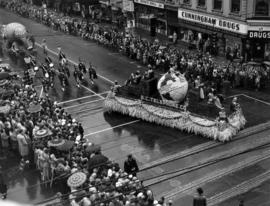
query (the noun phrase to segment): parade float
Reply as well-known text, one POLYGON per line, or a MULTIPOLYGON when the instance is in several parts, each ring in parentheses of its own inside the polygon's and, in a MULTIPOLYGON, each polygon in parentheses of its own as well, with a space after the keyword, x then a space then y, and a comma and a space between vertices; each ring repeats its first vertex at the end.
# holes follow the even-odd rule
POLYGON ((178 74, 173 72, 168 72, 159 79, 155 78, 151 80, 141 81, 140 84, 134 86, 130 85, 121 87, 116 85, 108 95, 104 103, 105 112, 117 112, 144 120, 152 123, 177 129, 216 140, 224 142, 230 140, 244 127, 246 120, 242 112, 240 105, 236 102, 234 112, 228 112, 228 104, 221 108, 214 101, 200 102, 195 98, 191 97, 195 95, 186 95, 193 93, 188 88, 188 83, 184 76, 178 74))
POLYGON ((34 38, 27 31, 26 27, 23 25, 19 23, 15 22, 5 25, 1 25, 0 30, 1 36, 3 40, 4 44, 3 46, 4 48, 11 57, 18 58, 23 58, 28 55, 35 56, 36 56, 37 52, 34 48, 34 38))

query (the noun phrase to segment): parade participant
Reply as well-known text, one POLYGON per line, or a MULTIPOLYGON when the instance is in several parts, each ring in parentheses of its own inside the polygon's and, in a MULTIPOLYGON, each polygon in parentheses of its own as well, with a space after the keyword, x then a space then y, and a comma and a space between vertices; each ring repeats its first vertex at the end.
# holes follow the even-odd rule
POLYGON ((29 55, 25 55, 24 60, 26 67, 26 69, 30 69, 31 65, 31 56, 29 55))
POLYGON ((81 61, 81 58, 79 58, 79 61, 78 66, 79 70, 85 74, 86 74, 86 68, 85 64, 81 61))
POLYGON ((135 77, 133 82, 135 83, 133 84, 139 84, 142 78, 142 76, 139 70, 137 70, 135 74, 135 77))
POLYGON ((96 71, 93 66, 91 62, 89 62, 89 66, 88 70, 89 78, 91 83, 94 84, 94 81, 92 80, 97 79, 97 75, 96 71))
POLYGON ((194 83, 195 89, 199 89, 199 88, 201 84, 201 80, 200 76, 197 76, 197 77, 194 83))
POLYGON ((33 84, 33 79, 34 78, 30 77, 29 70, 25 70, 27 71, 24 71, 24 75, 23 80, 25 84, 25 85, 29 85, 33 84))
POLYGON ((45 75, 45 78, 42 79, 42 85, 45 93, 48 93, 49 91, 50 85, 49 76, 47 72, 45 75))
POLYGON ((237 102, 238 98, 236 97, 234 97, 230 105, 230 111, 232 112, 236 112, 237 111, 239 107, 239 103, 237 102))
POLYGON ((134 73, 131 73, 130 77, 129 77, 127 81, 126 79, 125 85, 129 85, 133 84, 135 77, 134 73))
POLYGON ((48 73, 48 69, 47 65, 44 63, 42 63, 40 67, 42 71, 44 77, 48 78, 48 74, 46 76, 46 73, 48 73))
POLYGON ((229 121, 228 122, 228 117, 227 116, 224 108, 223 107, 219 113, 218 121, 220 122, 224 122, 228 123, 229 121))
POLYGON ((202 101, 205 99, 204 85, 202 82, 199 86, 199 100, 202 101))
POLYGON ((129 153, 128 158, 124 163, 124 171, 128 174, 132 174, 130 175, 136 176, 136 175, 139 170, 136 159, 130 154, 129 153))
POLYGON ((62 91, 65 91, 65 89, 67 81, 68 81, 66 76, 64 72, 63 71, 59 71, 58 76, 60 83, 62 87, 62 89, 61 87, 62 91))
POLYGON ((54 63, 53 62, 52 59, 47 55, 45 58, 45 62, 49 68, 50 64, 54 63))
POLYGON ((55 69, 53 64, 50 64, 50 67, 48 69, 48 73, 49 77, 50 87, 53 87, 54 85, 54 81, 56 73, 55 69))
POLYGON ((68 64, 67 60, 66 63, 62 66, 64 74, 65 73, 68 79, 70 77, 70 73, 68 65, 68 64))
POLYGON ((58 48, 59 52, 58 54, 59 62, 64 58, 66 58, 66 56, 62 51, 61 47, 58 48))
POLYGON ((74 70, 73 75, 77 84, 77 87, 80 87, 81 82, 83 78, 83 74, 79 71, 78 67, 74 65, 74 70))
POLYGON ((46 57, 48 55, 48 51, 47 53, 48 48, 46 43, 46 39, 43 39, 42 42, 41 46, 43 50, 43 53, 46 57))
POLYGON ((116 81, 115 79, 114 84, 111 88, 111 91, 115 93, 119 92, 119 87, 120 89, 121 85, 119 85, 117 79, 116 81))

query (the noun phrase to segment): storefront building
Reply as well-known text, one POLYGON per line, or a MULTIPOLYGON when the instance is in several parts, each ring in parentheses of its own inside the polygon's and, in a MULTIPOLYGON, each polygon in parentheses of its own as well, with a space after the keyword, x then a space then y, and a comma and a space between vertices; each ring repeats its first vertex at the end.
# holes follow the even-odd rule
POLYGON ((205 13, 193 11, 187 10, 189 9, 178 8, 178 27, 177 31, 178 35, 178 40, 187 43, 191 46, 198 49, 202 50, 205 52, 209 52, 210 45, 214 45, 217 55, 224 56, 228 53, 233 52, 237 55, 241 56, 243 52, 243 45, 245 42, 247 36, 248 28, 246 22, 228 18, 220 16, 215 16, 205 13))
POLYGON ((136 27, 150 32, 152 36, 155 36, 155 32, 156 33, 167 36, 167 22, 165 8, 165 4, 154 1, 144 0, 134 0, 134 4, 135 16, 136 27))
POLYGON ((248 49, 247 52, 249 51, 248 55, 250 56, 250 59, 257 61, 261 61, 265 60, 266 61, 270 61, 270 25, 268 26, 249 26, 248 35, 247 45, 248 49))
POLYGON ((250 0, 249 3, 247 10, 248 16, 247 14, 248 33, 247 46, 246 44, 247 50, 247 54, 250 58, 251 60, 260 61, 270 61, 270 1, 268 0, 250 0))

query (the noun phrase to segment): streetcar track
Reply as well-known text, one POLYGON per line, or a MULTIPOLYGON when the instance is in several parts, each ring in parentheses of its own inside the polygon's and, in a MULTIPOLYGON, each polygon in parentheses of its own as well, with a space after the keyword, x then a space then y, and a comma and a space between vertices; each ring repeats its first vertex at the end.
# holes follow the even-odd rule
MULTIPOLYGON (((266 149, 266 151, 259 155, 255 156, 251 156, 251 157, 244 160, 231 165, 231 166, 223 168, 224 169, 219 169, 213 172, 191 182, 187 184, 176 187, 172 190, 164 192, 161 194, 159 194, 160 197, 163 196, 166 198, 172 198, 176 196, 178 200, 186 195, 186 193, 190 193, 196 188, 201 186, 205 184, 216 180, 227 175, 231 174, 235 172, 253 165, 270 158, 270 151, 266 149)), ((208 167, 213 165, 230 159, 243 154, 243 152, 242 152, 231 155, 230 155, 222 160, 210 162, 205 164, 206 165, 199 166, 194 169, 190 171, 183 171, 177 172, 168 177, 165 177, 161 179, 154 181, 150 184, 147 186, 151 186, 180 176, 203 168, 208 167)), ((253 150, 251 151, 246 151, 249 152, 255 151, 253 150)), ((267 142, 269 148, 269 141, 268 143, 267 142)))
MULTIPOLYGON (((220 142, 215 142, 209 141, 211 142, 208 142, 198 145, 187 150, 182 151, 179 153, 172 156, 168 158, 163 158, 159 160, 152 163, 149 163, 145 166, 140 169, 140 173, 141 172, 150 168, 156 167, 174 161, 199 153, 221 146, 223 146, 224 143, 220 142)), ((251 129, 255 127, 249 128, 247 129, 251 130, 251 133, 250 134, 245 134, 246 131, 248 133, 248 131, 243 130, 243 132, 242 133, 237 135, 236 137, 226 144, 229 144, 238 141, 242 140, 252 135, 253 135, 261 133, 270 128, 270 122, 269 122, 266 128, 264 128, 258 131, 254 130, 251 129)))
MULTIPOLYGON (((103 106, 99 106, 99 107, 90 108, 82 110, 75 111, 69 112, 67 113, 72 114, 76 114, 74 115, 75 117, 77 113, 78 114, 88 111, 92 112, 90 111, 103 110, 103 106)), ((83 115, 89 115, 88 116, 90 115, 88 114, 92 114, 90 113, 88 113, 83 115)), ((81 118, 83 116, 82 114, 82 116, 79 115, 77 116, 81 118)))

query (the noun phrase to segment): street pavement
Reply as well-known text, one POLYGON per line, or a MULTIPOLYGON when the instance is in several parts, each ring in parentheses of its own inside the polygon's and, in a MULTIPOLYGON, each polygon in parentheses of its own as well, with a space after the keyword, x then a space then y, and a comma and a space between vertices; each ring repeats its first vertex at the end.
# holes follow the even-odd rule
MULTIPOLYGON (((82 122, 86 136, 90 141, 101 145, 103 154, 120 163, 121 168, 128 153, 132 153, 136 158, 140 167, 144 170, 137 175, 143 180, 146 185, 150 185, 156 197, 163 196, 174 201, 174 205, 192 205, 192 198, 198 186, 202 186, 211 205, 237 205, 239 198, 243 198, 247 205, 262 205, 269 200, 269 185, 270 177, 268 173, 270 168, 269 149, 263 147, 249 152, 245 151, 268 143, 270 130, 266 130, 253 134, 254 126, 268 121, 270 113, 270 102, 262 101, 243 92, 237 94, 248 121, 247 128, 233 141, 225 144, 211 141, 203 137, 156 125, 116 113, 107 114, 103 109, 103 102, 113 81, 117 80, 122 85, 131 72, 144 69, 135 62, 117 53, 91 42, 84 41, 79 38, 57 32, 37 23, 0 9, 0 24, 6 24, 12 22, 19 22, 25 25, 31 34, 36 36, 37 45, 45 38, 49 49, 49 53, 56 65, 57 59, 56 53, 59 46, 67 56, 71 64, 78 62, 79 57, 87 62, 91 61, 97 69, 99 77, 93 86, 87 79, 81 88, 77 88, 73 78, 71 78, 69 88, 63 92, 57 81, 55 88, 50 91, 49 95, 60 104, 75 118, 82 122), (212 164, 206 164, 209 160, 212 164), (213 161, 217 159, 221 161, 213 161)), ((39 176, 36 170, 29 169, 24 172, 18 172, 18 157, 8 151, 6 158, 2 160, 1 164, 8 174, 9 188, 8 198, 23 203, 36 203, 52 196, 57 192, 57 188, 52 189, 40 184, 39 176)), ((44 94, 39 80, 35 80, 35 85, 41 96, 44 94)), ((39 50, 38 60, 43 61, 40 48, 39 50)), ((20 69, 18 65, 14 68, 20 69)))

